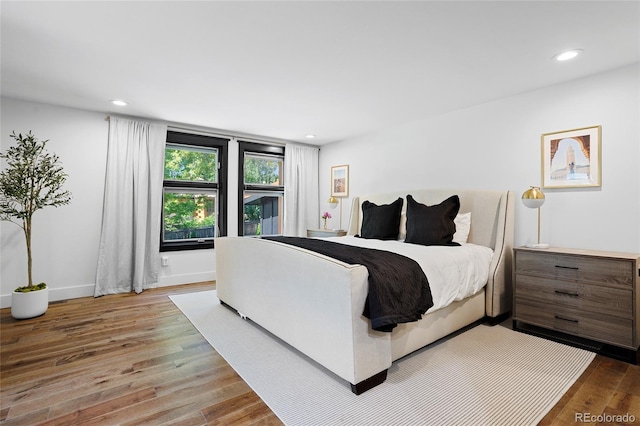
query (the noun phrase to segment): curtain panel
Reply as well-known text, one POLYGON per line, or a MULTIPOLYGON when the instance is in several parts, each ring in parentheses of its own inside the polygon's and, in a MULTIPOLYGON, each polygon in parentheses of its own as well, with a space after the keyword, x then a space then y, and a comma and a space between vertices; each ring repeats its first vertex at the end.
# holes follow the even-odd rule
POLYGON ((164 154, 167 125, 136 121, 111 116, 109 123, 109 130, 102 224, 94 296, 131 292, 141 293, 144 289, 156 286, 160 267, 159 244, 164 166, 164 154))
POLYGON ((307 228, 317 228, 319 223, 318 163, 319 153, 319 148, 293 144, 286 144, 284 164, 285 200, 284 223, 284 235, 305 237, 307 228))

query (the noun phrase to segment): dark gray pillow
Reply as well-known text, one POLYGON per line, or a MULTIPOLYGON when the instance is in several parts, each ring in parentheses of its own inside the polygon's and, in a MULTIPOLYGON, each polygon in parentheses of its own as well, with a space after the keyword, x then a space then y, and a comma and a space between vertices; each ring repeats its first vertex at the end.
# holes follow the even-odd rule
POLYGON ((379 206, 367 200, 362 203, 363 219, 360 236, 369 239, 394 240, 398 238, 403 199, 399 197, 394 203, 379 206))
POLYGON ((423 245, 461 245, 453 241, 453 236, 456 230, 454 220, 460 208, 460 201, 458 195, 453 195, 439 204, 430 206, 415 201, 411 195, 407 195, 407 230, 405 242, 423 245))

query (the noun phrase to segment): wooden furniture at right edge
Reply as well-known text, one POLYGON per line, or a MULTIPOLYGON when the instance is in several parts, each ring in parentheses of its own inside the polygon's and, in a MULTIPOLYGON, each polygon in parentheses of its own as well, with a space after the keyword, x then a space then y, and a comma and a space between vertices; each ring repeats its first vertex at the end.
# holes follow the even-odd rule
POLYGON ((559 248, 532 249, 522 247, 514 249, 514 280, 513 329, 549 338, 637 364, 639 360, 640 332, 640 290, 638 286, 640 270, 640 254, 635 254, 559 248))

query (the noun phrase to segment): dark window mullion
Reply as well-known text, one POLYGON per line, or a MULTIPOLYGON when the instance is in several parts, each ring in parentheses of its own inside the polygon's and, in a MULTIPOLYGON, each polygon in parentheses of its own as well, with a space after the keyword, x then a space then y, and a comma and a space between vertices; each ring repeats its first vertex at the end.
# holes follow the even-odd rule
POLYGON ((165 180, 163 185, 164 187, 179 188, 197 189, 210 190, 219 188, 219 184, 217 183, 192 182, 186 181, 169 181, 165 180))
POLYGON ((244 190, 247 191, 254 191, 275 192, 284 192, 284 186, 275 186, 257 185, 245 184, 244 186, 244 190))

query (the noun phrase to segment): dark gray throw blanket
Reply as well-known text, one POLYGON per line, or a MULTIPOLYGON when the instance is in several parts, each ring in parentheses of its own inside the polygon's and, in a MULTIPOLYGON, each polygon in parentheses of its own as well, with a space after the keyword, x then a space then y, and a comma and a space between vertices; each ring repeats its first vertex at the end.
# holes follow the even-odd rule
POLYGON ((420 266, 413 259, 391 252, 374 249, 357 247, 319 239, 292 237, 262 237, 266 239, 279 242, 310 250, 350 264, 360 264, 368 268, 369 278, 369 289, 364 308, 363 315, 371 320, 371 326, 374 330, 389 332, 400 323, 418 321, 433 304, 432 296, 427 278, 420 266))

